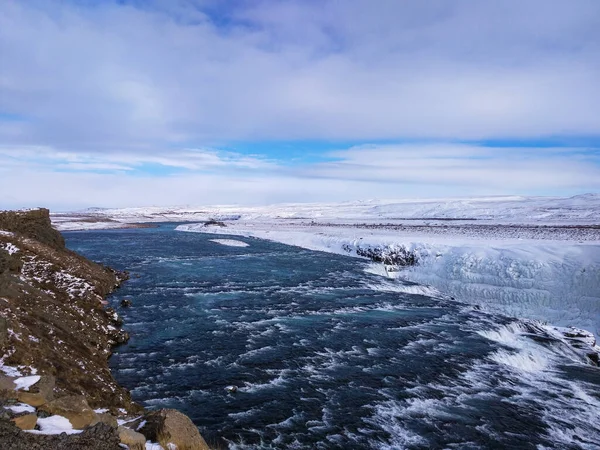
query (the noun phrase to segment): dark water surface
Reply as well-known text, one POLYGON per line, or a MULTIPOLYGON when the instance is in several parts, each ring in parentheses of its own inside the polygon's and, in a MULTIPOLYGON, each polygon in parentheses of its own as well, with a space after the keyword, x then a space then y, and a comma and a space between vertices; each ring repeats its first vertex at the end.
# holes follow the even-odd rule
POLYGON ((134 399, 149 407, 174 407, 190 415, 208 441, 233 448, 474 448, 600 448, 600 370, 582 363, 561 341, 532 339, 524 322, 480 311, 439 295, 414 294, 429 290, 370 274, 368 262, 249 238, 234 238, 249 244, 248 248, 226 246, 210 241, 220 236, 173 231, 176 224, 162 224, 159 228, 64 233, 69 247, 92 259, 132 273, 132 277, 110 300, 124 319, 132 340, 116 350, 110 364, 118 382, 132 390, 134 399), (133 300, 129 310, 117 307, 123 297, 133 300), (235 395, 225 392, 229 384, 239 388, 235 395))

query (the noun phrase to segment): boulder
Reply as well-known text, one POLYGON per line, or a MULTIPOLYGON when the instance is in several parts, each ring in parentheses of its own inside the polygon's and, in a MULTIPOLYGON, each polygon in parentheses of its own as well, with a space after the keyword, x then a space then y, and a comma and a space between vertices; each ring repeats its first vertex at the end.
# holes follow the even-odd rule
POLYGON ((35 407, 38 407, 47 403, 55 398, 53 392, 56 382, 55 377, 50 375, 42 375, 37 383, 30 387, 28 391, 19 391, 17 395, 19 401, 35 407))
POLYGON ((33 393, 22 391, 17 392, 17 397, 20 402, 27 404, 34 407, 39 407, 47 403, 48 399, 43 395, 39 393, 33 393))
POLYGON ((83 396, 67 396, 52 401, 45 404, 40 407, 41 410, 48 412, 54 415, 59 415, 67 418, 75 429, 82 429, 90 425, 94 425, 100 421, 98 415, 92 410, 83 396))
POLYGON ((175 444, 178 450, 209 450, 208 446, 200 434, 197 428, 187 416, 173 409, 163 409, 149 413, 145 418, 146 422, 140 431, 146 438, 154 442, 158 442, 164 449, 169 448, 169 444, 175 444))
POLYGON ((16 426, 22 430, 30 430, 34 429, 37 422, 37 414, 25 414, 27 415, 22 415, 12 419, 16 426))
POLYGON ((115 417, 109 413, 99 413, 101 414, 97 414, 100 422, 107 424, 114 428, 118 428, 118 423, 116 417, 115 417))
POLYGON ((124 299, 120 302, 120 306, 124 308, 126 308, 132 306, 132 301, 128 299, 124 299))
POLYGON ((146 438, 143 434, 137 432, 127 427, 119 426, 117 430, 119 435, 120 443, 128 446, 130 450, 145 450, 146 438))

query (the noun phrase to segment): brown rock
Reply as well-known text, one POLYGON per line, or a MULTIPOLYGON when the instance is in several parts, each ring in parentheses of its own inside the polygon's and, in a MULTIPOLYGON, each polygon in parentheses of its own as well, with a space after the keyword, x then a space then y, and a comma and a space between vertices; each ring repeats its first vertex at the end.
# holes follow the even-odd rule
POLYGON ((37 414, 27 414, 12 419, 16 426, 22 430, 33 430, 37 422, 37 414))
POLYGON ((118 423, 116 417, 115 417, 109 413, 101 413, 97 415, 100 422, 105 423, 109 425, 114 428, 118 428, 118 423))
POLYGON ((5 390, 15 390, 17 385, 13 382, 13 378, 2 374, 0 374, 0 391, 5 390))
POLYGON ((20 402, 25 403, 31 406, 38 407, 44 405, 48 401, 45 396, 39 393, 33 393, 22 391, 17 392, 17 397, 20 402))
POLYGON ((65 242, 63 237, 57 230, 52 227, 48 208, 40 208, 35 210, 21 211, 0 211, 0 229, 15 232, 31 238, 35 239, 52 247, 60 249, 65 249, 65 242))
POLYGON ((66 417, 71 423, 75 429, 82 429, 87 426, 95 424, 99 422, 99 417, 89 406, 84 396, 67 396, 52 401, 41 406, 40 410, 45 411, 51 414, 60 415, 66 417))
POLYGON ((128 446, 130 450, 145 450, 146 437, 142 434, 132 430, 130 428, 119 426, 117 430, 119 435, 120 442, 128 446))
POLYGON ((29 388, 29 391, 19 391, 17 395, 18 400, 31 406, 38 407, 45 404, 54 398, 53 391, 56 381, 55 376, 45 375, 41 375, 39 381, 29 388))
POLYGON ((145 418, 146 422, 140 431, 148 439, 154 442, 158 442, 166 449, 169 443, 176 445, 178 450, 209 450, 208 446, 200 434, 197 428, 187 416, 173 409, 162 409, 149 413, 145 418))
POLYGON ((42 394, 49 400, 53 400, 53 391, 56 384, 56 378, 51 375, 41 375, 39 381, 33 385, 29 388, 29 392, 42 394))

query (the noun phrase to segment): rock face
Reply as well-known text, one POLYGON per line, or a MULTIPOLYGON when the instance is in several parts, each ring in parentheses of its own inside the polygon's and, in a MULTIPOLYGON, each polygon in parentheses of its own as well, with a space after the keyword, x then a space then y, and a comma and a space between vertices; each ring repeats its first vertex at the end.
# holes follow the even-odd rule
POLYGON ((63 236, 51 227, 48 209, 23 212, 0 212, 0 357, 4 356, 3 364, 23 368, 23 374, 28 375, 28 367, 34 366, 41 374, 55 377, 55 385, 44 391, 34 389, 20 393, 21 401, 38 407, 54 397, 85 393, 92 407, 124 408, 130 411, 141 409, 132 403, 128 392, 116 383, 109 370, 107 360, 114 344, 126 342, 127 334, 120 329, 120 319, 115 312, 104 309, 102 302, 104 297, 119 285, 125 276, 105 267, 96 264, 65 248, 63 236))
POLYGON ((126 426, 137 426, 135 419, 144 409, 131 401, 129 393, 115 382, 108 367, 108 360, 113 346, 126 342, 128 334, 120 328, 122 321, 114 309, 105 307, 104 297, 117 287, 127 276, 92 262, 65 248, 63 237, 51 227, 48 210, 22 212, 0 212, 0 364, 9 376, 0 373, 0 450, 118 450, 121 442, 133 449, 144 450, 146 441, 156 439, 167 449, 177 445, 178 450, 209 449, 197 429, 188 417, 174 410, 165 410, 148 414, 147 435, 126 427, 119 427, 115 414, 130 419, 126 426), (24 432, 41 424, 37 419, 60 415, 68 420, 74 429, 83 430, 80 434, 43 435, 24 432), (17 390, 16 376, 39 375, 39 380, 31 386, 17 390), (16 410, 2 406, 23 402, 16 410), (92 408, 101 408, 105 412, 96 413, 92 408))
POLYGON ((42 208, 38 209, 25 211, 0 211, 0 229, 11 232, 14 232, 33 239, 48 246, 60 249, 65 249, 65 240, 60 233, 52 227, 48 209, 42 208))
POLYGON ((168 448, 168 444, 172 444, 176 445, 178 450, 209 450, 208 446, 200 434, 197 428, 189 418, 178 411, 171 409, 162 409, 157 411, 152 412, 145 417, 146 422, 140 431, 147 438, 154 442, 159 442, 164 449, 168 448))

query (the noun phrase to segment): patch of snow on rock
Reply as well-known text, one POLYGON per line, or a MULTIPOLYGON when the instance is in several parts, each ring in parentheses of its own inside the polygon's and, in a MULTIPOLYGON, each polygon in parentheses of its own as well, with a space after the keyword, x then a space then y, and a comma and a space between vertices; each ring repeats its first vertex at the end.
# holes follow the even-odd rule
POLYGON ((84 430, 75 430, 72 425, 70 421, 65 417, 57 415, 55 415, 45 418, 38 418, 37 423, 40 429, 38 430, 27 430, 27 432, 35 434, 57 435, 62 433, 71 434, 79 434, 84 430))
POLYGON ((8 252, 10 256, 20 251, 20 249, 13 244, 9 242, 2 245, 2 248, 8 252))
POLYGON ((16 414, 25 413, 33 413, 37 410, 32 406, 26 404, 21 403, 14 405, 4 406, 4 408, 11 411, 16 414))
POLYGON ((15 379, 14 382, 16 385, 16 390, 27 390, 32 386, 39 381, 41 377, 39 375, 35 375, 33 376, 28 376, 15 379))

